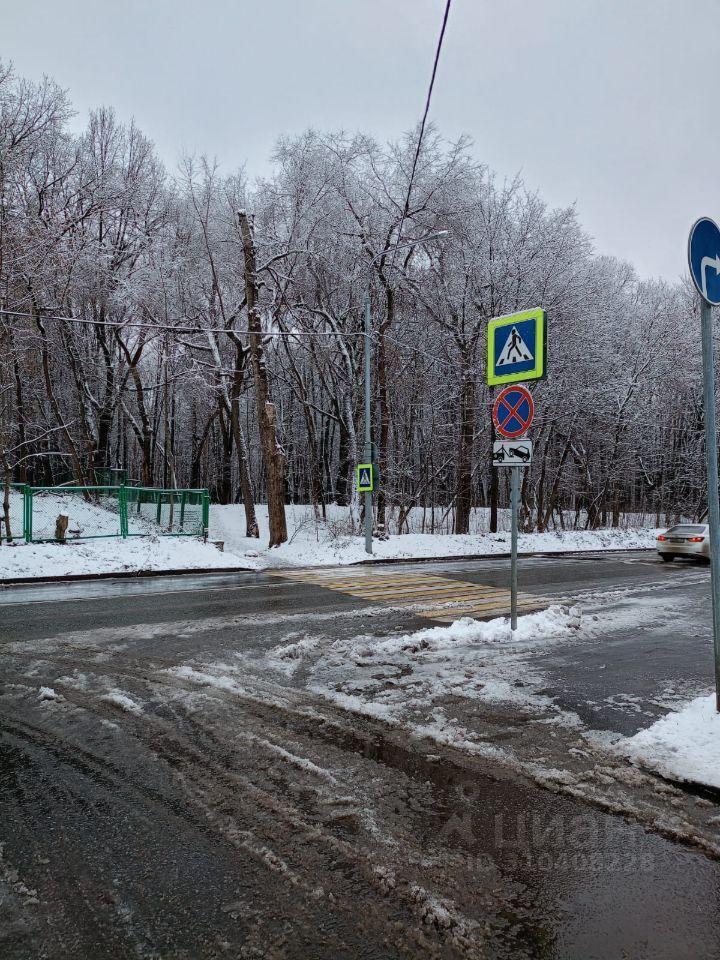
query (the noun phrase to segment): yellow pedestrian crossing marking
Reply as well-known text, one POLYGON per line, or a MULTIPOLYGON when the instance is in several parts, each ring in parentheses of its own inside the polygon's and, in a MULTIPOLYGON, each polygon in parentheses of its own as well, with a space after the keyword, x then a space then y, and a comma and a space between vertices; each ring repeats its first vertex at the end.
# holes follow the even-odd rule
MULTIPOLYGON (((416 608, 414 612, 419 616, 445 623, 449 623, 463 616, 470 616, 476 619, 488 619, 510 615, 510 591, 493 585, 473 583, 452 578, 420 573, 404 573, 380 572, 366 568, 353 568, 351 572, 341 573, 336 570, 294 570, 272 571, 273 576, 320 587, 347 595, 394 606, 406 606, 416 608)), ((520 593, 518 600, 518 611, 523 612, 536 611, 547 607, 551 601, 539 596, 520 593)))

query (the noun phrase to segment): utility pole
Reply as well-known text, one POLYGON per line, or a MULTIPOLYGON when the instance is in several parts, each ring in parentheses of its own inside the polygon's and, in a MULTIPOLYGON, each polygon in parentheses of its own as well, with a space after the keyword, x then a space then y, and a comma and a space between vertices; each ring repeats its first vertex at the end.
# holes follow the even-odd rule
MULTIPOLYGON (((372 463, 371 412, 371 313, 370 294, 370 287, 368 282, 365 303, 364 328, 365 332, 364 343, 364 393, 365 415, 365 440, 364 455, 365 463, 372 463)), ((366 491, 364 495, 365 501, 365 515, 364 519, 365 533, 365 552, 372 556, 372 537, 373 515, 372 492, 366 491)))

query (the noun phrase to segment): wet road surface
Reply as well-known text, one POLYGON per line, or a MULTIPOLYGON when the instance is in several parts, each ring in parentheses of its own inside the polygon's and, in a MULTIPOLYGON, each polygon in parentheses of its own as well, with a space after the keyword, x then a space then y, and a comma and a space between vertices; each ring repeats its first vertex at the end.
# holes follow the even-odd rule
MULTIPOLYGON (((0 956, 25 957, 421 957, 664 958, 720 956, 720 863, 695 843, 671 839, 699 816, 711 842, 715 801, 687 794, 605 765, 606 784, 533 774, 533 768, 445 746, 335 704, 306 685, 303 669, 270 672, 261 655, 289 638, 329 643, 371 631, 377 636, 429 626, 417 611, 262 574, 0 590, 0 639, 4 678, 0 710, 0 956), (231 659, 243 650, 242 670, 212 681, 202 665, 231 659)), ((662 568, 647 554, 624 557, 527 561, 523 566, 523 590, 582 604, 588 615, 614 617, 602 639, 535 655, 552 695, 598 730, 625 732, 650 722, 674 691, 705 685, 711 674, 705 570, 687 565, 662 568)), ((504 586, 504 563, 432 564, 433 573, 459 581, 504 586)), ((496 740, 549 734, 513 713, 494 717, 496 740)))

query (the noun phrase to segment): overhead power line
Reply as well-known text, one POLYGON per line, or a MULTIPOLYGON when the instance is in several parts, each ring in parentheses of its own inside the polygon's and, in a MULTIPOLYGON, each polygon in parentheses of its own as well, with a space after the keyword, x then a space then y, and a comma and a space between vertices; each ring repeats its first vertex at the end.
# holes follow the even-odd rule
POLYGON ((435 53, 431 77, 427 93, 425 105, 409 179, 407 192, 397 236, 397 240, 391 262, 391 268, 394 264, 397 247, 401 240, 404 223, 410 208, 411 194, 424 136, 441 52, 451 5, 452 0, 447 0, 435 53))
MULTIPOLYGON (((124 329, 129 328, 137 328, 181 334, 200 334, 209 332, 226 334, 247 332, 224 327, 188 326, 183 326, 171 324, 159 324, 153 321, 106 321, 59 315, 0 309, 0 315, 19 317, 47 321, 57 321, 85 325, 124 329)), ((356 336, 361 337, 365 336, 364 332, 342 331, 288 331, 272 330, 263 332, 263 336, 285 336, 289 337, 316 336, 356 336)))

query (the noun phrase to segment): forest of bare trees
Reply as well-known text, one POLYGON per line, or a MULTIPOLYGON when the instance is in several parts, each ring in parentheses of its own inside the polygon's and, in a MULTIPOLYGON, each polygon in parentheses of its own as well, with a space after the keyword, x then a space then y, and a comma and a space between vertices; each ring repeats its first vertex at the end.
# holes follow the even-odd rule
POLYGON ((353 470, 363 451, 363 302, 369 285, 372 311, 373 435, 381 480, 376 520, 401 533, 410 507, 431 505, 449 512, 456 533, 467 532, 472 507, 507 504, 506 478, 491 468, 490 392, 484 384, 485 329, 489 318, 541 305, 549 317, 549 378, 536 387, 535 460, 523 476, 522 505, 524 528, 617 525, 625 512, 702 517, 703 442, 698 309, 687 284, 638 280, 631 265, 596 253, 573 208, 551 209, 518 178, 503 179, 484 167, 470 142, 445 143, 434 130, 425 137, 412 185, 409 180, 417 133, 385 145, 360 134, 314 132, 278 140, 270 175, 253 182, 242 171, 229 176, 205 158, 184 158, 172 174, 164 169, 147 137, 104 107, 91 115, 82 135, 71 133, 69 98, 50 81, 31 84, 0 66, 0 464, 5 480, 35 484, 92 483, 101 469, 122 469, 144 485, 208 487, 214 501, 244 503, 248 535, 256 534, 255 502, 272 505, 271 544, 287 538, 282 503, 349 505, 351 522, 359 520, 353 470), (446 236, 400 250, 395 246, 440 232, 446 236))

